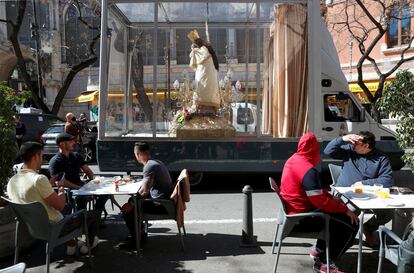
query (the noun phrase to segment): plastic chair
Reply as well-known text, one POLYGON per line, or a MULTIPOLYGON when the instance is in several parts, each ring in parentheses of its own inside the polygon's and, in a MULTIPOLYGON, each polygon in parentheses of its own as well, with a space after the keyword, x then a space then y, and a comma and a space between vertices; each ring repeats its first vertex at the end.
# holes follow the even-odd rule
POLYGON ((0 273, 24 273, 26 269, 26 264, 24 263, 20 263, 13 265, 9 267, 2 269, 0 269, 0 273))
POLYGON ((333 164, 328 164, 328 168, 329 168, 333 184, 331 185, 335 185, 336 184, 340 174, 342 170, 342 166, 337 165, 333 164))
MULTIPOLYGON (((181 246, 183 251, 185 249, 184 245, 183 234, 186 235, 185 224, 182 225, 183 232, 181 232, 181 228, 177 221, 177 207, 173 199, 155 199, 148 198, 146 199, 138 199, 138 219, 145 222, 145 228, 147 233, 148 221, 167 220, 175 220, 177 224, 178 234, 179 232, 181 246), (158 203, 163 207, 164 207, 167 212, 166 214, 155 214, 147 213, 143 211, 143 204, 146 202, 153 202, 155 201, 158 203)), ((178 183, 182 193, 183 191, 184 183, 183 183, 185 179, 188 179, 188 174, 185 168, 181 173, 176 183, 177 185, 178 183)), ((142 228, 140 224, 138 226, 138 234, 141 234, 141 230, 142 228)))
POLYGON ((57 223, 50 223, 47 213, 44 207, 40 202, 36 202, 24 204, 15 203, 5 197, 1 197, 10 204, 17 218, 16 224, 15 243, 15 248, 14 263, 16 264, 18 260, 19 250, 19 234, 22 227, 22 224, 26 226, 31 236, 37 239, 43 240, 47 242, 46 247, 46 259, 47 273, 49 273, 50 255, 55 247, 80 236, 85 234, 90 264, 92 264, 90 249, 90 244, 88 234, 86 210, 80 210, 73 214, 67 216, 57 223), (80 227, 63 236, 59 236, 65 224, 75 216, 80 216, 83 215, 83 221, 80 227))
MULTIPOLYGON (((326 243, 326 257, 329 262, 329 227, 330 215, 320 212, 315 212, 301 213, 288 215, 282 200, 279 193, 279 188, 276 183, 272 178, 269 178, 270 186, 276 193, 276 201, 278 210, 277 219, 277 223, 275 235, 274 240, 272 246, 272 254, 277 254, 274 266, 273 272, 276 273, 283 239, 287 237, 308 238, 323 239, 326 243), (297 232, 293 230, 295 226, 299 223, 299 221, 305 218, 309 218, 311 217, 318 217, 324 219, 324 229, 319 232, 297 232), (276 244, 278 245, 277 252, 274 252, 276 244)), ((329 266, 327 272, 330 272, 329 266)))
POLYGON ((400 245, 402 241, 403 240, 390 230, 388 229, 384 226, 380 226, 379 229, 380 246, 379 251, 379 261, 378 266, 377 273, 381 273, 382 271, 382 266, 384 258, 385 258, 397 266, 398 264, 398 260, 399 252, 398 254, 399 245, 400 245), (393 240, 392 244, 388 244, 387 240, 388 237, 393 240))

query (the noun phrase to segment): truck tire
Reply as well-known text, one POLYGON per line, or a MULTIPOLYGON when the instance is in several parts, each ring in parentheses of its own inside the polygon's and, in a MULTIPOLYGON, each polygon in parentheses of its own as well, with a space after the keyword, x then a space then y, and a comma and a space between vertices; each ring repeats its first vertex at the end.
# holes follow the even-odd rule
POLYGON ((189 181, 191 186, 195 186, 201 184, 203 177, 203 172, 193 172, 189 173, 189 181))

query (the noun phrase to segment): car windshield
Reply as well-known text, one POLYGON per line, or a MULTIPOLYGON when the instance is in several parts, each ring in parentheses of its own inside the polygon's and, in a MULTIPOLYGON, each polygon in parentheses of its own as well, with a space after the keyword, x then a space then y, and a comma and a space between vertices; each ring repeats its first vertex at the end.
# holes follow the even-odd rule
POLYGON ((62 133, 64 130, 64 126, 51 126, 53 127, 49 127, 46 131, 45 134, 60 133, 62 133))

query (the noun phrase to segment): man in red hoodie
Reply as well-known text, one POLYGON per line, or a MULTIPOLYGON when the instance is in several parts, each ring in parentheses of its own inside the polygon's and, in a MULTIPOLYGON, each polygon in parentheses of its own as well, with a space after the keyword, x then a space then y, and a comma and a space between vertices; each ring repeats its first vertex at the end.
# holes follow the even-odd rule
MULTIPOLYGON (((315 136, 313 133, 307 133, 301 137, 298 146, 297 152, 289 158, 284 166, 281 181, 281 189, 280 193, 285 205, 288 214, 292 214, 316 211, 321 211, 330 215, 330 261, 326 261, 326 256, 324 252, 326 248, 325 241, 318 239, 316 244, 316 248, 310 255, 315 259, 314 270, 317 272, 327 272, 327 264, 330 263, 330 273, 344 273, 335 266, 333 261, 342 255, 352 244, 358 229, 358 217, 339 199, 334 197, 326 191, 322 189, 318 172, 314 167, 319 163, 319 145, 315 136)), ((323 229, 323 220, 315 217, 302 220, 295 228, 295 230, 302 231, 318 231, 323 229)))

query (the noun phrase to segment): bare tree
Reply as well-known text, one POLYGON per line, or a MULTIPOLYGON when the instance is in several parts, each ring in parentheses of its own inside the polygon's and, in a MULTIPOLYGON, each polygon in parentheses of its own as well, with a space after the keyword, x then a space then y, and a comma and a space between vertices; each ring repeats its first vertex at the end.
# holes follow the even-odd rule
POLYGON ((409 5, 413 5, 412 1, 394 0, 346 0, 331 8, 331 12, 328 12, 326 20, 331 32, 336 34, 343 39, 347 33, 356 44, 360 54, 356 66, 358 78, 357 82, 371 104, 373 116, 376 121, 380 122, 380 117, 377 104, 378 99, 382 97, 385 81, 405 63, 414 60, 414 56, 406 53, 410 48, 414 37, 411 33, 404 42, 401 48, 398 60, 392 63, 391 67, 387 67, 381 66, 375 58, 376 49, 380 48, 382 43, 388 39, 387 34, 390 29, 391 23, 401 22, 408 16, 400 11, 409 5), (365 74, 369 69, 374 70, 378 78, 378 85, 377 89, 373 95, 365 84, 364 79, 365 74))
MULTIPOLYGON (((95 36, 89 41, 88 50, 88 58, 80 60, 78 63, 72 65, 67 73, 62 85, 59 90, 52 107, 50 110, 40 97, 38 88, 33 85, 29 74, 26 68, 26 63, 27 61, 23 56, 18 37, 23 21, 24 16, 26 15, 27 1, 25 0, 18 1, 17 15, 15 20, 5 19, 0 19, 0 22, 7 23, 11 28, 8 38, 11 43, 15 53, 18 67, 22 74, 24 82, 27 87, 31 92, 34 103, 46 113, 50 113, 57 114, 64 98, 75 76, 82 70, 94 64, 97 60, 97 54, 94 47, 100 38, 99 24, 96 26, 87 21, 83 16, 82 7, 87 4, 94 4, 94 1, 90 1, 86 2, 81 0, 76 0, 70 1, 77 7, 79 15, 77 19, 89 29, 97 31, 95 36)), ((96 17, 100 18, 100 10, 94 5, 93 9, 96 17)), ((42 68, 42 64, 38 64, 42 68)))

